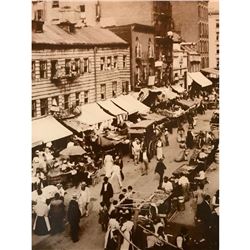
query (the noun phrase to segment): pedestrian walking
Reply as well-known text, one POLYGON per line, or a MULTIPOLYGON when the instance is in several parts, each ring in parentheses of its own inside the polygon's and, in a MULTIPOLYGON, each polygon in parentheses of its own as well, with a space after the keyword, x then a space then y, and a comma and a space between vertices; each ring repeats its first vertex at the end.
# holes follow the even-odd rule
POLYGON ((194 138, 191 130, 189 130, 187 131, 186 142, 186 146, 188 149, 192 149, 194 145, 194 138))
POLYGON ((113 194, 113 189, 112 185, 108 182, 108 177, 105 176, 100 195, 101 195, 103 200, 102 200, 109 210, 110 204, 110 198, 112 198, 114 193, 113 194))
POLYGON ((78 199, 79 208, 81 213, 81 217, 85 215, 86 216, 88 216, 88 206, 90 202, 90 191, 85 182, 82 182, 81 184, 81 188, 80 195, 78 199))
POLYGON ((106 250, 117 249, 112 247, 114 246, 112 245, 117 245, 112 243, 114 243, 113 241, 115 240, 115 244, 117 242, 117 237, 115 236, 118 236, 117 231, 120 227, 119 223, 116 218, 116 214, 115 213, 111 213, 110 218, 108 223, 108 227, 107 231, 105 235, 104 249, 106 250))
POLYGON ((141 149, 141 145, 139 139, 135 138, 134 142, 132 144, 132 150, 134 157, 134 164, 137 165, 139 164, 141 149))
POLYGON ((67 215, 70 226, 71 232, 71 238, 74 243, 78 241, 79 241, 78 232, 79 234, 79 225, 81 214, 77 200, 77 194, 74 194, 69 204, 68 210, 68 214, 67 215))
POLYGON ((64 204, 61 198, 59 193, 56 193, 53 200, 51 201, 48 215, 50 220, 51 226, 51 234, 61 233, 64 229, 65 208, 64 204))
POLYGON ((99 216, 98 223, 101 224, 102 230, 104 232, 108 231, 107 230, 108 225, 109 217, 108 209, 104 203, 105 202, 100 202, 99 216))
POLYGON ((165 141, 165 145, 168 146, 169 146, 169 133, 167 128, 166 127, 164 133, 165 141))
POLYGON ((149 162, 147 150, 145 147, 143 150, 142 156, 144 167, 144 169, 142 166, 142 171, 141 175, 144 176, 142 175, 147 175, 148 173, 149 162))
POLYGON ((159 138, 156 144, 156 148, 157 160, 163 159, 164 158, 163 153, 163 144, 161 139, 159 138))
POLYGON ((122 188, 122 182, 120 166, 116 165, 113 165, 113 169, 112 174, 110 178, 110 183, 112 186, 114 194, 115 193, 120 193, 120 192, 122 188))
POLYGON ((131 220, 131 216, 132 215, 128 214, 124 217, 124 222, 122 226, 121 225, 121 230, 124 236, 123 241, 121 245, 121 246, 120 250, 129 250, 130 248, 130 242, 128 241, 131 241, 132 235, 132 230, 134 226, 134 224, 131 220))
POLYGON ((158 162, 155 169, 155 173, 158 173, 159 175, 160 176, 158 189, 161 189, 162 187, 164 173, 167 168, 166 167, 164 163, 163 164, 163 159, 161 158, 158 162))
POLYGON ((34 207, 34 211, 36 215, 33 227, 34 233, 38 235, 45 235, 49 233, 51 229, 51 228, 48 217, 48 207, 45 199, 40 199, 34 207))
POLYGON ((122 181, 124 180, 124 175, 122 170, 123 168, 123 163, 122 156, 123 155, 119 154, 117 155, 116 155, 115 159, 114 164, 119 166, 120 168, 120 173, 122 181))
POLYGON ((109 155, 109 154, 105 156, 104 161, 104 163, 105 177, 106 175, 109 179, 111 177, 112 171, 112 170, 114 163, 112 155, 109 155))
POLYGON ((200 214, 202 230, 203 238, 206 241, 208 241, 210 236, 210 232, 209 232, 211 224, 212 214, 212 212, 210 206, 210 201, 211 197, 209 195, 205 195, 203 202, 200 205, 200 214))
POLYGON ((196 218, 199 223, 200 221, 202 216, 201 213, 201 205, 204 200, 205 195, 204 186, 203 184, 199 184, 197 189, 194 193, 194 197, 196 204, 196 218))

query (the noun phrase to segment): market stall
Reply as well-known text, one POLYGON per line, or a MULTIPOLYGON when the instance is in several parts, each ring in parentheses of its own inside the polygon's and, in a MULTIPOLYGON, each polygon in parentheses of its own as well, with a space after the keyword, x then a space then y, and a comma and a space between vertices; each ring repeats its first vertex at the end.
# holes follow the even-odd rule
POLYGON ((65 127, 53 117, 52 116, 49 116, 38 119, 32 121, 32 148, 33 148, 44 143, 57 141, 57 140, 61 139, 66 138, 72 135, 73 133, 65 127))
POLYGON ((81 111, 81 115, 76 118, 75 119, 86 125, 92 126, 96 129, 98 129, 102 130, 103 128, 111 126, 111 124, 114 118, 114 116, 112 116, 107 113, 96 103, 89 103, 91 104, 86 104, 80 107, 81 111), (99 114, 97 115, 92 115, 94 114, 99 114))
POLYGON ((118 124, 122 122, 127 119, 128 113, 122 109, 120 108, 116 105, 110 100, 109 99, 104 101, 99 101, 98 104, 101 108, 111 115, 115 116, 118 124))

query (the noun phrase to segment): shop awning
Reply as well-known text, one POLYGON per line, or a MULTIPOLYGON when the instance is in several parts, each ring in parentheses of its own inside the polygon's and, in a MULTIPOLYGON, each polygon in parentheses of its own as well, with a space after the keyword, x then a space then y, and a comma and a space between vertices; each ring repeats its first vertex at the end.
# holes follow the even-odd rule
POLYGON ((50 142, 72 135, 72 132, 65 127, 60 123, 53 117, 52 116, 49 116, 35 120, 32 121, 32 146, 34 147, 37 145, 41 144, 41 142, 45 143, 50 142))
POLYGON ((80 107, 81 113, 81 115, 75 119, 77 119, 77 120, 84 124, 91 125, 93 125, 107 121, 111 121, 114 117, 108 114, 96 103, 89 103, 91 104, 86 104, 80 107))
POLYGON ((144 115, 145 119, 149 120, 153 120, 154 121, 159 122, 165 119, 167 117, 158 114, 156 113, 148 113, 150 114, 146 114, 145 117, 144 115))
POLYGON ((136 99, 131 95, 126 95, 123 97, 127 100, 126 101, 130 103, 134 106, 135 106, 139 113, 145 114, 149 112, 150 110, 150 108, 141 102, 136 99))
POLYGON ((205 68, 200 70, 203 72, 208 73, 214 75, 216 75, 218 78, 219 74, 219 70, 212 68, 205 68))
POLYGON ((191 73, 187 73, 190 78, 199 85, 203 88, 204 87, 210 86, 212 85, 212 81, 211 81, 207 78, 200 72, 195 72, 191 73))
POLYGON ((164 87, 162 88, 161 89, 162 93, 167 97, 165 98, 172 100, 178 97, 179 95, 171 90, 170 88, 164 87))
POLYGON ((93 129, 92 128, 92 127, 86 124, 81 123, 78 119, 77 121, 75 118, 73 119, 64 120, 63 123, 68 127, 74 131, 78 132, 79 133, 89 130, 93 129))
POLYGON ((149 107, 148 107, 139 101, 134 98, 133 96, 129 95, 122 95, 115 98, 111 99, 112 102, 122 109, 128 112, 129 116, 130 115, 137 112, 142 113, 146 113, 150 111, 149 107))
POLYGON ((170 87, 174 90, 172 91, 174 91, 178 93, 179 94, 186 92, 185 91, 185 89, 179 85, 174 85, 170 87))
POLYGON ((104 101, 99 101, 98 104, 102 108, 106 111, 110 113, 115 116, 126 114, 127 114, 127 112, 120 108, 116 105, 110 100, 106 100, 104 101))
POLYGON ((138 112, 138 111, 135 106, 132 106, 134 105, 126 101, 125 96, 126 95, 122 95, 115 98, 111 99, 112 102, 120 108, 124 110, 130 115, 135 113, 138 112))

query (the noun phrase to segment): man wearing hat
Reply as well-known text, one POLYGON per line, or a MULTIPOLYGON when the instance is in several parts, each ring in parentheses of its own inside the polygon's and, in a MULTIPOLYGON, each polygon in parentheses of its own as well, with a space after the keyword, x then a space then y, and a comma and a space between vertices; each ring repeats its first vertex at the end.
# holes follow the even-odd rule
POLYGON ((78 235, 79 231, 79 225, 81 214, 77 200, 77 194, 73 194, 72 198, 69 204, 67 217, 68 219, 69 225, 70 223, 71 235, 72 241, 75 242, 79 241, 78 235))

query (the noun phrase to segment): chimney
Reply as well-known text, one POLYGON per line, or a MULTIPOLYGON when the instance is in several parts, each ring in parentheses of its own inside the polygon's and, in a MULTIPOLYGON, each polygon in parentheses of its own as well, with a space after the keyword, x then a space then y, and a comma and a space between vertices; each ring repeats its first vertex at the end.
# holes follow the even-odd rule
POLYGON ((43 29, 44 21, 38 20, 32 20, 32 32, 38 33, 42 33, 43 31, 43 29))

